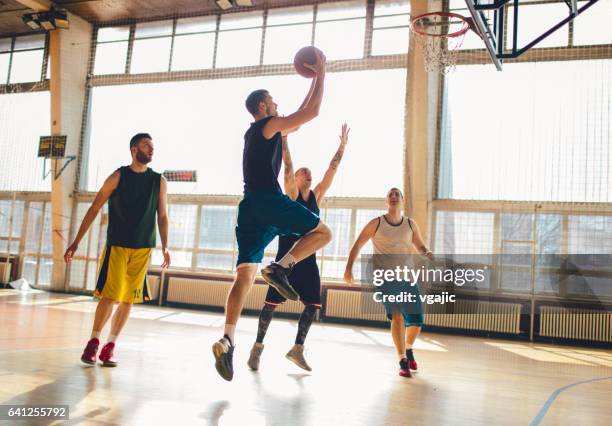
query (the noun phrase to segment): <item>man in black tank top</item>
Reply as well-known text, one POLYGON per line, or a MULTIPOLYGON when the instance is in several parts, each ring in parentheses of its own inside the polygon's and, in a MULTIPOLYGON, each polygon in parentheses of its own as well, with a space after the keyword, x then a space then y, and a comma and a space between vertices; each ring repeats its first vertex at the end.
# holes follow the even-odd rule
POLYGON ((297 300, 299 296, 289 283, 288 277, 294 264, 308 257, 331 240, 331 230, 320 221, 318 216, 300 204, 283 194, 277 181, 282 159, 282 136, 295 130, 318 115, 322 99, 325 76, 325 57, 318 52, 316 64, 312 65, 305 64, 315 73, 310 89, 301 106, 296 112, 286 117, 279 117, 272 96, 265 90, 255 90, 246 98, 246 107, 255 120, 245 134, 243 157, 244 197, 239 205, 236 232, 238 248, 237 273, 226 303, 226 319, 223 337, 212 345, 216 369, 223 378, 228 381, 233 378, 233 367, 234 331, 247 295, 254 281, 258 265, 263 258, 265 247, 278 235, 294 234, 300 237, 294 247, 283 257, 262 270, 263 279, 286 298, 297 300))
MULTIPOLYGON (((320 276, 315 253, 294 266, 288 281, 299 295, 300 299, 304 305, 304 309, 299 319, 297 333, 294 346, 285 356, 304 370, 312 371, 304 357, 304 342, 317 311, 321 306, 321 289, 320 276)), ((345 123, 341 128, 340 145, 331 161, 329 167, 320 183, 311 191, 312 176, 309 169, 305 167, 298 169, 294 175, 292 162, 286 138, 283 137, 284 187, 287 195, 317 215, 319 215, 319 206, 332 182, 343 155, 348 138, 349 129, 345 123)), ((248 365, 252 370, 258 370, 262 351, 264 338, 276 307, 285 302, 286 298, 273 288, 269 287, 262 310, 259 317, 257 338, 251 350, 248 365)), ((279 245, 276 260, 281 259, 293 246, 299 238, 292 235, 279 236, 279 245)))
POLYGON ((170 255, 168 249, 168 225, 166 187, 166 180, 147 166, 153 155, 153 144, 150 134, 140 133, 131 138, 130 145, 132 164, 118 169, 107 178, 85 216, 73 243, 68 248, 64 256, 66 262, 70 262, 77 250, 79 244, 107 200, 109 200, 107 243, 101 258, 97 282, 94 296, 100 299, 96 310, 91 337, 81 357, 81 361, 90 365, 95 364, 101 331, 112 314, 113 304, 119 304, 113 318, 108 341, 101 350, 99 358, 104 366, 113 367, 117 364, 113 356, 116 340, 127 320, 133 303, 140 303, 149 299, 146 274, 152 250, 156 245, 156 217, 162 244, 163 261, 162 268, 170 266, 170 255))

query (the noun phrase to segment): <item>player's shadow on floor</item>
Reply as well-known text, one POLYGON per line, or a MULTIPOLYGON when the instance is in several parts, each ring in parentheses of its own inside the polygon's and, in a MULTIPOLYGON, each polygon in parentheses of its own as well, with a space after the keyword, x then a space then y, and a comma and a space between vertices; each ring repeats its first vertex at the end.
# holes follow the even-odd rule
MULTIPOLYGON (((256 413, 265 413, 265 426, 285 426, 288 424, 299 426, 309 424, 307 416, 307 407, 311 402, 310 398, 300 393, 290 397, 281 397, 266 390, 261 381, 259 374, 254 372, 253 377, 254 392, 257 396, 256 403, 254 409, 256 413)), ((207 411, 202 413, 199 417, 206 420, 208 426, 218 426, 226 411, 233 411, 230 406, 230 402, 226 400, 214 402, 207 411)), ((308 374, 289 374, 287 375, 295 380, 300 389, 303 389, 302 379, 311 375, 308 374)), ((249 424, 247 419, 243 424, 249 424)))
MULTIPOLYGON (((17 395, 8 400, 2 401, 1 404, 6 405, 34 405, 39 406, 62 405, 68 405, 70 411, 74 411, 77 405, 87 397, 96 387, 97 377, 95 368, 85 368, 81 365, 75 364, 65 369, 59 377, 52 382, 37 387, 31 390, 17 395)), ((93 420, 97 417, 111 410, 111 407, 98 407, 80 416, 76 417, 70 415, 70 419, 62 422, 63 425, 74 425, 93 420)), ((31 422, 31 424, 47 424, 52 422, 52 420, 42 420, 31 422)))

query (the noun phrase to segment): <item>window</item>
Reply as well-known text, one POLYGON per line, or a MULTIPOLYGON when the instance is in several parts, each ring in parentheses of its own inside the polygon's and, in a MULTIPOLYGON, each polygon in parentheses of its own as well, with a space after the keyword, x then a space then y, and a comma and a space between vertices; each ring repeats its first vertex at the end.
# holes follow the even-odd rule
POLYGON ((254 65, 258 65, 260 61, 262 35, 263 13, 260 11, 256 12, 251 12, 222 15, 219 30, 216 63, 217 68, 233 67, 254 65))
MULTIPOLYGON (((560 2, 552 4, 519 5, 519 13, 517 41, 517 48, 523 47, 532 41, 568 16, 568 6, 564 2, 560 2)), ((534 48, 556 47, 568 45, 568 39, 569 25, 564 25, 537 44, 534 48)), ((508 7, 508 15, 507 36, 506 46, 511 49, 514 29, 511 23, 514 18, 514 7, 508 7)))
POLYGON ((202 17, 181 19, 177 20, 172 56, 172 70, 174 71, 212 68, 217 16, 202 17))
POLYGON ((14 254, 18 254, 21 235, 24 210, 24 202, 19 200, 0 200, 0 254, 5 255, 9 251, 14 254), (10 249, 9 246, 9 239, 10 241, 10 249))
MULTIPOLYGON (((139 131, 148 131, 153 137, 156 152, 152 165, 157 171, 183 169, 197 170, 198 182, 194 184, 169 182, 169 192, 176 193, 242 194, 242 160, 243 136, 252 119, 244 107, 244 99, 255 88, 266 87, 273 96, 281 112, 291 113, 301 102, 309 87, 310 81, 294 74, 273 78, 261 77, 96 87, 92 90, 89 157, 82 181, 88 190, 97 191, 107 176, 119 166, 130 162, 128 140, 139 131), (223 100, 224 109, 218 109, 218 100, 223 100), (128 115, 132 120, 120 119, 128 115)), ((382 197, 391 186, 401 185, 403 171, 405 69, 330 73, 320 116, 290 137, 295 166, 310 166, 316 183, 321 179, 338 147, 338 136, 343 119, 352 127, 349 144, 328 196, 382 197), (355 87, 361 88, 359 95, 364 103, 385 106, 380 108, 366 108, 355 100, 355 87), (367 173, 355 173, 355 167, 362 169, 367 164, 367 173)))
POLYGON ((410 21, 410 5, 408 0, 377 0, 375 4, 372 40, 372 55, 404 54, 408 52, 408 43, 410 31, 409 27, 410 21))
POLYGON ((292 63, 295 53, 301 48, 305 46, 311 45, 313 25, 313 6, 303 6, 303 7, 272 9, 268 12, 267 25, 265 36, 264 64, 271 64, 292 63))
POLYGON ((99 28, 97 35, 96 53, 94 65, 94 74, 98 75, 113 74, 121 74, 125 73, 129 34, 130 31, 127 25, 122 27, 109 27, 99 28))
POLYGON ((45 34, 36 34, 34 35, 22 36, 11 38, 4 38, 0 39, 0 84, 15 83, 37 82, 42 80, 42 69, 44 54, 45 38, 45 34))
MULTIPOLYGON (((608 1, 599 1, 575 18, 574 22, 573 39, 573 45, 585 45, 612 44, 612 25, 610 25, 609 20, 612 15, 612 2, 608 1)), ((584 3, 579 2, 577 7, 581 7, 584 3)))
POLYGON ((526 200, 586 202, 612 202, 612 183, 609 178, 612 168, 612 162, 609 106, 612 93, 612 60, 524 63, 506 63, 502 74, 493 68, 478 65, 460 66, 447 75, 446 82, 440 157, 439 198, 526 200), (494 98, 477 94, 496 93, 494 98))
POLYGON ((133 74, 168 71, 170 62, 170 50, 172 39, 172 32, 173 22, 170 20, 145 23, 141 23, 136 25, 130 72, 133 74))
POLYGON ((365 0, 359 0, 357 1, 350 1, 327 3, 318 5, 315 33, 315 45, 325 53, 327 60, 353 59, 363 57, 363 46, 365 34, 365 23, 366 9, 365 0))
POLYGON ((24 93, 6 94, 0 95, 0 116, 2 121, 0 125, 0 151, 1 155, 0 180, 0 191, 49 191, 51 178, 43 179, 43 160, 37 157, 38 151, 38 141, 40 136, 50 134, 50 96, 48 90, 24 93))

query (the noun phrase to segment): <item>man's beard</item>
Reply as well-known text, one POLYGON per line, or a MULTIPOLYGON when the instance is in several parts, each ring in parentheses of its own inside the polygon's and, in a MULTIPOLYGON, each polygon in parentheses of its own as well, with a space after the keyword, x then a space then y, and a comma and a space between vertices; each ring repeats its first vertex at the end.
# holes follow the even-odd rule
POLYGON ((137 151, 136 157, 137 161, 141 163, 142 164, 146 164, 150 163, 151 159, 145 154, 139 150, 140 151, 137 151))

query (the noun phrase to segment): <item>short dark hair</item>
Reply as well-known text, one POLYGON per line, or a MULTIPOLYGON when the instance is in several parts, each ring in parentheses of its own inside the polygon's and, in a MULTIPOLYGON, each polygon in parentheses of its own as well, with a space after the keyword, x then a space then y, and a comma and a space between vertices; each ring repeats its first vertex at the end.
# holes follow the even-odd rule
POLYGON ((141 140, 146 138, 147 139, 152 139, 152 137, 147 133, 137 133, 137 134, 133 136, 130 140, 130 148, 137 146, 140 141, 141 140))
POLYGON ((268 95, 268 91, 264 89, 259 89, 250 93, 246 99, 245 105, 248 111, 253 115, 257 114, 259 110, 259 104, 264 101, 265 96, 268 95))
POLYGON ((399 188, 395 187, 391 187, 387 193, 387 197, 388 196, 390 192, 395 190, 398 191, 402 199, 404 198, 404 196, 402 192, 399 188))

